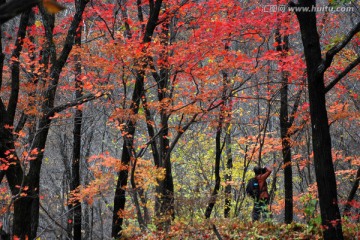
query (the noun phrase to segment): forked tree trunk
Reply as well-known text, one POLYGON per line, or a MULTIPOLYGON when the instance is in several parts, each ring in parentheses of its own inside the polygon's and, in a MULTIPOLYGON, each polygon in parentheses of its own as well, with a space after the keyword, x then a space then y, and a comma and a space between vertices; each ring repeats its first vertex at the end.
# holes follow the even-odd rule
MULTIPOLYGON (((36 134, 34 138, 31 150, 37 149, 38 153, 33 156, 34 160, 29 161, 29 169, 26 175, 23 172, 19 163, 12 167, 10 171, 6 171, 7 178, 11 189, 21 186, 21 191, 22 195, 15 197, 14 204, 13 234, 21 239, 35 239, 39 220, 39 186, 41 165, 44 154, 44 150, 51 122, 51 118, 55 112, 53 111, 56 92, 61 70, 65 64, 73 46, 75 33, 79 24, 87 2, 88 1, 80 0, 80 4, 77 8, 66 38, 65 43, 59 58, 54 57, 56 53, 54 53, 50 59, 52 65, 50 72, 51 81, 47 90, 44 94, 44 100, 41 110, 43 114, 39 120, 36 134)), ((16 97, 15 96, 13 102, 9 102, 8 108, 12 110, 7 112, 7 118, 13 126, 14 115, 16 108, 16 97)), ((52 34, 51 29, 46 29, 48 39, 52 40, 52 34)), ((15 81, 12 91, 18 91, 15 81)), ((12 190, 12 194, 16 194, 16 190, 12 190)), ((59 111, 66 108, 65 105, 63 109, 62 106, 59 111)), ((44 27, 46 24, 44 18, 44 27)), ((13 141, 7 144, 13 144, 13 141)))
MULTIPOLYGON (((117 238, 121 237, 123 218, 122 214, 125 208, 126 198, 126 188, 128 181, 130 163, 134 146, 134 136, 136 128, 136 121, 129 120, 125 125, 125 130, 128 137, 124 136, 124 141, 122 149, 121 163, 125 168, 118 172, 118 177, 114 199, 114 206, 112 224, 112 237, 117 238)), ((136 71, 136 80, 132 97, 132 102, 130 108, 135 117, 138 113, 141 100, 144 94, 144 89, 145 67, 148 66, 144 58, 139 60, 134 68, 136 71)), ((154 8, 150 11, 149 18, 146 25, 143 39, 143 43, 151 43, 151 38, 157 25, 157 23, 162 4, 162 0, 157 0, 154 4, 154 8)), ((146 47, 144 46, 143 52, 145 53, 146 47)))

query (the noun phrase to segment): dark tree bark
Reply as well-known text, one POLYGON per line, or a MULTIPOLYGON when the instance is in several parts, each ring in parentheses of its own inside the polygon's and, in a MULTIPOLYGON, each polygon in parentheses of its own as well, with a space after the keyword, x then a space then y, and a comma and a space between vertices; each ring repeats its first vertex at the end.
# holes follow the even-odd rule
POLYGON ((227 98, 227 81, 228 81, 226 72, 225 74, 224 72, 223 79, 223 88, 220 108, 219 119, 215 138, 216 144, 215 149, 216 147, 215 156, 215 167, 214 171, 215 179, 215 183, 214 188, 212 193, 207 207, 205 211, 205 217, 206 219, 210 218, 213 209, 217 200, 217 195, 219 191, 220 187, 221 180, 220 173, 220 165, 222 149, 221 142, 221 138, 222 130, 225 116, 225 105, 227 98))
MULTIPOLYGON (((125 209, 126 197, 126 191, 125 189, 127 185, 128 179, 129 169, 129 165, 133 154, 132 154, 134 146, 133 139, 134 141, 133 135, 134 137, 136 127, 136 123, 132 121, 128 121, 126 124, 126 136, 124 136, 123 150, 122 152, 121 161, 123 168, 118 174, 118 178, 115 192, 114 201, 114 206, 112 228, 112 237, 117 238, 121 237, 122 224, 123 220, 122 213, 125 209)), ((141 97, 143 93, 144 75, 145 74, 143 70, 139 70, 137 76, 132 99, 132 103, 130 108, 135 116, 138 112, 139 108, 138 107, 140 103, 141 97)))
POLYGON ((40 0, 12 0, 7 3, 0 6, 0 24, 2 24, 15 17, 23 12, 28 11, 33 7, 40 3, 42 1, 40 0))
POLYGON ((170 118, 169 110, 170 102, 165 99, 172 97, 170 91, 171 86, 170 82, 169 67, 167 64, 169 55, 167 48, 170 43, 171 38, 174 34, 170 31, 170 24, 168 21, 162 24, 161 41, 163 48, 160 54, 160 58, 162 59, 162 64, 159 65, 159 73, 155 72, 153 75, 157 84, 158 94, 158 100, 161 104, 160 113, 160 124, 161 128, 158 135, 158 148, 159 160, 155 166, 165 169, 165 178, 162 180, 158 180, 158 185, 156 189, 157 196, 155 202, 155 208, 156 216, 158 219, 158 229, 167 231, 171 223, 171 218, 174 218, 174 189, 172 173, 170 143, 169 136, 169 116, 170 118))
MULTIPOLYGON (((4 63, 5 55, 2 51, 3 47, 2 38, 2 23, 0 23, 0 91, 1 91, 3 79, 3 67, 4 63)), ((6 0, 0 0, 0 7, 2 7, 6 2, 6 0)), ((1 176, 0 178, 0 183, 1 181, 1 176)))
MULTIPOLYGON (((136 126, 136 122, 132 121, 128 121, 125 125, 126 136, 124 136, 123 151, 122 150, 121 162, 123 166, 127 166, 126 169, 119 171, 118 176, 117 184, 115 192, 114 201, 114 207, 112 225, 112 237, 116 238, 120 238, 122 229, 123 217, 121 216, 122 212, 125 208, 125 204, 126 200, 125 195, 126 191, 125 190, 128 181, 129 169, 128 169, 134 147, 134 137, 136 126)), ((136 116, 139 110, 140 102, 143 95, 144 89, 144 82, 145 68, 147 64, 145 59, 139 59, 136 65, 138 65, 134 68, 136 72, 136 80, 132 97, 132 102, 130 106, 132 113, 136 116)), ((156 27, 160 10, 161 10, 162 0, 157 0, 154 5, 150 10, 150 15, 146 25, 143 39, 143 43, 149 43, 156 27)), ((144 47, 143 51, 145 52, 146 48, 144 47)))
MULTIPOLYGON (((77 108, 75 112, 74 122, 73 137, 72 170, 71 178, 72 176, 70 190, 74 192, 78 192, 78 188, 80 185, 80 175, 81 145, 81 138, 82 118, 83 114, 81 109, 77 108)), ((81 203, 76 198, 71 206, 73 209, 73 234, 74 240, 81 240, 81 228, 82 208, 81 203)), ((79 52, 74 56, 75 66, 75 87, 76 89, 75 96, 77 99, 83 97, 83 89, 81 79, 81 57, 79 52)), ((82 28, 83 27, 79 26, 76 32, 75 39, 75 45, 79 48, 81 48, 81 36, 82 28)), ((80 4, 79 0, 77 0, 76 5, 80 4)))
MULTIPOLYGON (((225 101, 224 105, 225 111, 224 121, 226 122, 225 127, 225 135, 224 139, 226 159, 226 172, 224 177, 225 179, 225 191, 224 189, 225 194, 224 217, 229 219, 230 215, 232 197, 231 195, 232 187, 230 183, 232 180, 232 176, 233 160, 232 156, 231 137, 231 127, 230 120, 231 122, 232 108, 231 97, 229 97, 231 94, 231 84, 229 76, 228 78, 228 74, 225 69, 222 75, 223 75, 223 100, 225 101)), ((229 49, 228 42, 225 46, 225 50, 229 49)))
MULTIPOLYGON (((42 106, 42 116, 39 120, 37 131, 30 150, 36 149, 38 153, 33 155, 34 160, 29 161, 29 170, 25 176, 18 158, 9 159, 10 162, 15 162, 7 169, 6 174, 10 188, 14 197, 14 208, 13 231, 14 236, 17 236, 22 239, 28 238, 35 239, 39 220, 39 191, 40 171, 47 137, 52 117, 54 113, 65 109, 65 105, 58 108, 54 107, 54 103, 57 86, 59 79, 60 73, 68 57, 73 45, 74 41, 75 32, 80 22, 82 14, 85 8, 87 1, 81 1, 79 8, 77 8, 74 18, 68 31, 64 46, 58 59, 55 57, 51 58, 52 65, 50 71, 51 82, 49 88, 44 94, 45 99, 42 106), (23 190, 26 186, 27 190, 23 190)), ((8 112, 4 107, 1 100, 0 109, 4 117, 3 118, 8 125, 13 126, 13 122, 16 109, 18 86, 19 79, 15 77, 12 84, 11 100, 8 106, 8 112)), ((1 148, 0 155, 4 155, 4 152, 8 149, 15 149, 13 133, 4 127, 4 121, 1 121, 0 131, 2 135, 1 140, 1 148)), ((13 71, 14 76, 18 75, 15 67, 13 71)), ((44 20, 44 26, 46 25, 44 20)))
POLYGON ((226 169, 225 180, 226 184, 225 189, 225 196, 224 217, 229 219, 230 215, 232 197, 231 194, 232 187, 230 183, 228 183, 232 181, 232 173, 233 163, 231 143, 231 129, 230 124, 227 123, 225 128, 226 132, 225 139, 225 144, 226 160, 227 158, 226 165, 226 169))
MULTIPOLYGON (((331 139, 328 121, 325 96, 326 92, 324 81, 324 73, 331 64, 333 58, 351 39, 360 29, 360 25, 358 23, 357 28, 353 29, 345 39, 327 52, 325 59, 322 59, 320 43, 316 22, 316 12, 306 12, 298 11, 296 13, 300 26, 302 39, 304 50, 307 69, 308 85, 312 135, 312 142, 314 154, 314 161, 316 177, 317 182, 322 224, 325 227, 323 233, 325 239, 343 239, 341 219, 340 213, 338 205, 336 180, 331 152, 331 139)), ((310 9, 316 5, 316 0, 300 0, 298 5, 291 3, 292 6, 308 7, 310 9)))
MULTIPOLYGON (((318 33, 316 27, 316 20, 315 13, 298 13, 298 17, 300 24, 307 68, 309 97, 311 121, 315 171, 318 185, 318 190, 321 214, 322 220, 322 224, 327 227, 324 231, 324 239, 343 239, 341 222, 341 218, 338 205, 336 181, 332 159, 331 150, 331 140, 326 107, 324 79, 324 73, 316 74, 317 67, 321 64, 321 52, 318 33)), ((314 4, 303 4, 309 6, 315 5, 315 1, 307 1, 314 4)))
MULTIPOLYGON (((18 100, 20 80, 19 61, 12 61, 11 70, 11 92, 7 110, 6 113, 6 121, 8 125, 13 126, 18 100)), ((34 231, 34 228, 37 228, 37 224, 32 222, 30 218, 28 219, 22 219, 16 218, 15 214, 18 213, 17 210, 26 211, 29 213, 32 211, 29 208, 25 209, 17 207, 19 200, 15 198, 14 203, 14 213, 13 230, 13 234, 23 239, 26 235, 30 237, 30 233, 34 231), (28 234, 17 234, 22 231, 22 233, 26 232, 28 234), (26 223, 20 228, 18 227, 22 224, 20 223, 26 223)), ((28 25, 31 8, 21 15, 19 27, 15 44, 15 49, 13 50, 12 57, 15 59, 19 59, 22 49, 22 42, 25 37, 26 33, 26 28, 28 25)), ((7 178, 9 182, 11 188, 16 188, 16 182, 19 186, 23 186, 22 177, 23 179, 23 171, 20 164, 19 160, 15 160, 16 166, 12 169, 9 168, 6 172, 7 178)), ((10 145, 13 152, 14 152, 15 146, 12 137, 13 137, 12 133, 10 129, 5 129, 7 138, 7 142, 6 145, 10 145)), ((18 196, 20 193, 19 189, 15 191, 12 191, 13 195, 18 196)), ((8 161, 12 163, 12 160, 8 161)))
MULTIPOLYGON (((291 126, 288 110, 288 81, 287 72, 281 71, 281 86, 280 93, 281 97, 280 108, 280 127, 282 143, 282 151, 284 167, 284 178, 285 200, 285 223, 290 224, 293 220, 293 196, 292 173, 291 148, 289 129, 291 126)), ((289 43, 287 34, 283 38, 280 34, 280 29, 277 29, 276 34, 276 40, 277 44, 276 50, 281 52, 281 58, 286 55, 289 49, 289 43)))
POLYGON ((205 213, 205 217, 206 219, 210 218, 212 210, 215 205, 217 199, 217 195, 220 188, 221 177, 220 176, 220 170, 221 152, 222 148, 221 147, 221 137, 222 129, 223 117, 221 109, 220 111, 221 111, 217 128, 215 140, 216 140, 216 144, 215 163, 215 167, 214 171, 215 179, 215 183, 214 188, 212 193, 207 207, 205 213))

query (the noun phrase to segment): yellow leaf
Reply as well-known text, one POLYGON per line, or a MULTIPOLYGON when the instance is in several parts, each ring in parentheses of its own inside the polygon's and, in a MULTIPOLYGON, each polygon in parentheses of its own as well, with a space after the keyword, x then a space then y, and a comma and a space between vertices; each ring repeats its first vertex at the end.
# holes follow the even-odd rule
POLYGON ((43 5, 47 12, 51 14, 54 14, 60 11, 65 9, 66 8, 55 1, 53 0, 43 0, 43 5))
POLYGON ((36 27, 38 27, 42 26, 42 22, 38 20, 36 20, 35 23, 36 27))

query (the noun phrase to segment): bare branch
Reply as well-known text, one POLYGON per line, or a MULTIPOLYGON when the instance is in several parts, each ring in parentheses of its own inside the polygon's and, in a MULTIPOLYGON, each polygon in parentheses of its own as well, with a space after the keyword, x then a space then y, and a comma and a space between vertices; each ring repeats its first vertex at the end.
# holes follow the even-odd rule
POLYGON ((13 18, 23 12, 30 9, 35 6, 42 1, 40 0, 13 0, 9 2, 0 6, 0 24, 2 24, 13 18))
POLYGON ((8 120, 10 124, 13 124, 15 116, 17 106, 20 87, 20 72, 19 68, 20 66, 19 59, 23 46, 23 40, 26 35, 26 29, 29 23, 30 9, 22 14, 16 39, 15 44, 15 48, 12 53, 11 76, 11 92, 8 107, 7 109, 8 113, 8 120))
POLYGON ((80 105, 87 102, 101 97, 105 95, 105 93, 100 93, 100 94, 93 95, 95 94, 88 94, 76 99, 75 100, 55 107, 47 113, 45 118, 48 118, 54 116, 55 113, 58 113, 68 108, 80 105))
POLYGON ((292 112, 291 111, 291 116, 289 120, 289 126, 291 127, 294 121, 295 117, 295 113, 297 112, 299 105, 301 97, 302 92, 303 90, 301 89, 297 94, 295 98, 295 100, 292 112))
POLYGON ((351 29, 349 33, 346 35, 344 39, 329 50, 326 54, 325 58, 320 65, 317 70, 317 74, 321 74, 325 72, 330 66, 335 55, 343 49, 360 30, 360 22, 358 22, 355 27, 351 29))
POLYGON ((331 81, 329 85, 325 87, 325 93, 326 93, 334 87, 342 78, 346 76, 347 72, 348 73, 360 63, 360 57, 358 57, 358 58, 349 64, 333 81, 331 81))
POLYGON ((15 133, 18 133, 23 129, 28 118, 28 115, 24 112, 22 112, 20 119, 15 129, 15 133))
POLYGON ((6 115, 7 115, 7 111, 5 106, 3 102, 1 96, 0 99, 0 123, 4 123, 6 115))

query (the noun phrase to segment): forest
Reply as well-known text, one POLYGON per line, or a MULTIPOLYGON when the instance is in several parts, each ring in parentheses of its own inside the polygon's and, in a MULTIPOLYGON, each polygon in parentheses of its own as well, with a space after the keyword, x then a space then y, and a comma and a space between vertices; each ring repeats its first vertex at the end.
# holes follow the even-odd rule
POLYGON ((56 0, 0 0, 0 240, 21 239, 101 240, 114 239, 360 239, 360 199, 359 195, 360 167, 360 120, 360 2, 355 0, 56 0), (250 184, 255 194, 252 198, 248 191, 250 184))

